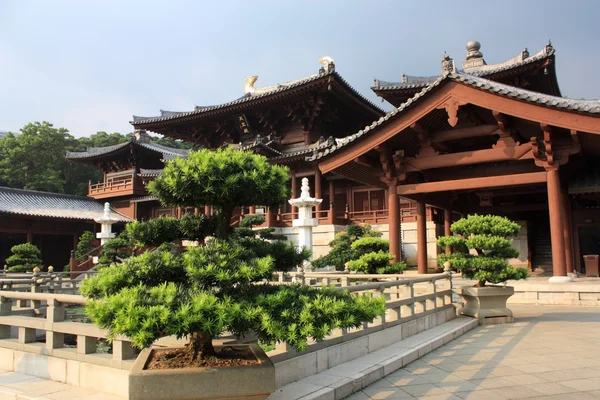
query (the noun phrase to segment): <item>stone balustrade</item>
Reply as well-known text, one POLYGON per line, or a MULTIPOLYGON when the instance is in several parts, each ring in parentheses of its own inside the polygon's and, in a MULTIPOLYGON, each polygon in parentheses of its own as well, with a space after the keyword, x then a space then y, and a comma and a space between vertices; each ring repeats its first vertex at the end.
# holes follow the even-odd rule
MULTIPOLYGON (((348 341, 422 318, 423 324, 422 330, 416 327, 412 335, 445 321, 427 322, 421 317, 427 317, 451 309, 449 315, 455 315, 455 310, 452 304, 452 273, 434 274, 416 278, 408 278, 404 275, 398 274, 390 275, 335 273, 310 273, 301 271, 285 273, 279 272, 275 274, 276 280, 273 284, 290 284, 295 281, 316 287, 333 286, 338 290, 345 290, 355 295, 384 296, 386 303, 386 314, 370 323, 364 323, 359 329, 336 329, 321 342, 309 342, 308 348, 302 354, 322 349, 330 346, 348 341)), ((266 354, 276 363, 295 357, 299 354, 284 343, 276 344, 275 349, 266 354)))
POLYGON ((5 348, 94 364, 123 369, 129 369, 135 359, 136 354, 128 338, 121 336, 115 337, 112 343, 112 354, 102 353, 97 351, 98 340, 108 338, 108 332, 90 323, 66 321, 66 307, 70 305, 85 306, 86 299, 78 295, 27 292, 1 291, 0 296, 0 348, 5 348), (76 347, 70 348, 65 346, 65 335, 76 335, 76 347))

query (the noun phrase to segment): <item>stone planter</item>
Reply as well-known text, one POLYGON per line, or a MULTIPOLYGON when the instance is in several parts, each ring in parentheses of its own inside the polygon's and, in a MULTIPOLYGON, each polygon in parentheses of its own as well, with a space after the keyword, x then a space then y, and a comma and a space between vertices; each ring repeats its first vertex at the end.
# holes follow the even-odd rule
POLYGON ((153 349, 146 349, 141 352, 130 372, 129 379, 129 400, 199 400, 204 399, 227 400, 240 400, 244 399, 259 400, 266 399, 275 389, 275 370, 273 364, 260 347, 256 344, 239 346, 250 346, 260 364, 248 366, 212 368, 194 368, 178 369, 146 370, 145 367, 153 349))
POLYGON ((514 319, 512 311, 506 307, 506 302, 514 293, 514 288, 509 286, 488 286, 484 287, 460 287, 454 291, 458 294, 466 301, 463 307, 459 312, 460 314, 473 317, 478 319, 481 325, 489 324, 512 323, 514 319))

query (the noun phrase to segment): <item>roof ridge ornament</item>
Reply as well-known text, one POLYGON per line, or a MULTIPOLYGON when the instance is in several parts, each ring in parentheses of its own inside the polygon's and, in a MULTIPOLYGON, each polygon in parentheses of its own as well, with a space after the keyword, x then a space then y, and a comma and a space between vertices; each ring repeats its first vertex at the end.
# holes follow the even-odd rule
POLYGON ((454 60, 449 56, 447 52, 444 52, 444 54, 443 59, 441 63, 442 69, 442 74, 444 77, 451 73, 455 73, 456 72, 456 68, 454 62, 454 60))
POLYGON ((552 40, 549 40, 545 47, 546 54, 550 54, 554 49, 552 44, 551 41, 552 40))
POLYGON ((255 89, 254 84, 257 80, 259 76, 250 76, 245 80, 244 85, 244 95, 251 95, 256 92, 256 87, 255 89))
POLYGON ((478 67, 483 65, 487 65, 480 50, 481 46, 480 42, 472 40, 467 43, 466 48, 468 52, 465 59, 462 64, 464 70, 471 68, 478 67))
POLYGON ((140 129, 135 131, 133 137, 135 141, 140 142, 148 142, 150 141, 150 137, 148 133, 144 129, 140 129))
POLYGON ((319 73, 331 73, 335 71, 335 61, 330 57, 326 56, 319 58, 319 63, 321 63, 322 67, 320 68, 319 73))
POLYGON ((525 47, 523 51, 521 53, 521 59, 524 60, 528 58, 529 58, 530 54, 527 47, 525 47))

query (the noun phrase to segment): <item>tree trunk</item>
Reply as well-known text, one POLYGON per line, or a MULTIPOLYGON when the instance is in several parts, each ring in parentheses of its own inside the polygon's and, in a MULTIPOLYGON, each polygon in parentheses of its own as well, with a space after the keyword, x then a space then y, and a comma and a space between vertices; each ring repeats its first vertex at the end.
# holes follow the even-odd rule
POLYGON ((187 350, 193 354, 193 360, 196 360, 199 356, 201 359, 207 356, 214 356, 215 352, 214 348, 212 344, 212 336, 207 334, 201 333, 193 333, 190 338, 190 341, 187 346, 187 350))
POLYGON ((216 219, 217 223, 216 224, 215 234, 217 239, 226 239, 230 236, 231 232, 231 220, 233 212, 233 207, 223 207, 218 209, 218 213, 216 219))

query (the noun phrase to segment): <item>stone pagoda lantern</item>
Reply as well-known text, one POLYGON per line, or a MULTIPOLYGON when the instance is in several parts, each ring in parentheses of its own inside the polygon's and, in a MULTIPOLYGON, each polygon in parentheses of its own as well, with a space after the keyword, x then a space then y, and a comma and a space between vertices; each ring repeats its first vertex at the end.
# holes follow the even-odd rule
MULTIPOLYGON (((289 200, 289 204, 298 208, 298 218, 293 220, 292 226, 298 228, 298 245, 301 249, 303 247, 312 251, 312 228, 318 225, 318 220, 312 217, 313 208, 321 203, 324 200, 311 197, 309 191, 308 178, 302 178, 301 193, 299 198, 289 200)), ((311 264, 307 260, 304 265, 305 270, 311 270, 311 264)))
POLYGON ((112 233, 112 224, 118 222, 118 219, 112 216, 111 215, 111 210, 109 202, 104 203, 104 215, 94 220, 101 225, 101 232, 96 234, 97 238, 101 240, 101 245, 103 245, 109 240, 115 238, 115 233, 112 233))

